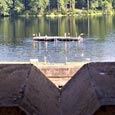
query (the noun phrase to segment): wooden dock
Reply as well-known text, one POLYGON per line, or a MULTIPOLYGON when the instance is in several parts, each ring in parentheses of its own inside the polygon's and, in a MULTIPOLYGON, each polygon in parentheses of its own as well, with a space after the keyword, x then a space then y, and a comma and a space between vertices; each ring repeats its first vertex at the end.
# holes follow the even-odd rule
POLYGON ((78 36, 75 37, 71 36, 67 36, 66 32, 65 35, 66 36, 50 36, 44 35, 46 36, 41 36, 39 32, 39 34, 37 37, 37 34, 33 34, 33 40, 38 41, 78 41, 82 42, 83 40, 83 38, 81 36, 84 34, 82 33, 78 36))
POLYGON ((77 37, 73 37, 67 36, 68 37, 60 36, 35 36, 34 35, 33 40, 40 41, 77 41, 81 38, 77 37))

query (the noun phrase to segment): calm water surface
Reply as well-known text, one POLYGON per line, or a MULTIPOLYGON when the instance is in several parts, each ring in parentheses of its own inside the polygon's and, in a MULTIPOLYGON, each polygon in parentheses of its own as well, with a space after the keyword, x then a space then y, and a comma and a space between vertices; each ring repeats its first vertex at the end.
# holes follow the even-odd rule
POLYGON ((14 18, 16 19, 10 18, 1 18, 0 21, 0 62, 13 61, 30 61, 30 59, 37 59, 42 62, 45 61, 52 63, 62 63, 73 61, 71 62, 84 61, 88 61, 92 62, 99 61, 115 61, 115 55, 114 51, 115 47, 115 16, 94 16, 92 17, 74 17, 52 18, 47 18, 43 17, 39 18, 14 18), (38 33, 40 32, 42 36, 43 35, 59 35, 64 36, 64 33, 70 33, 71 36, 75 36, 81 34, 79 33, 84 33, 83 39, 84 37, 84 39, 83 43, 73 42, 42 42, 33 42, 32 37, 33 33, 38 33))

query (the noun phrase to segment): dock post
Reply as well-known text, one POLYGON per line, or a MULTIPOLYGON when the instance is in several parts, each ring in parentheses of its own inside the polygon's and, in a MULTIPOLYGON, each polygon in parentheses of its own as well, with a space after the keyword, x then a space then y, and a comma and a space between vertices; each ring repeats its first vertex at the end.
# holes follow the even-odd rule
POLYGON ((47 40, 47 35, 45 35, 45 40, 47 40))
POLYGON ((65 64, 67 64, 67 42, 65 40, 65 64))
POLYGON ((65 32, 65 39, 67 35, 66 34, 65 32))
POLYGON ((44 63, 47 64, 47 58, 45 54, 44 59, 44 63))
POLYGON ((68 36, 70 36, 70 33, 68 31, 68 36))
POLYGON ((40 33, 39 31, 39 35, 40 37, 40 33))
POLYGON ((47 52, 48 47, 48 43, 49 42, 45 41, 45 48, 47 52))
POLYGON ((41 42, 38 42, 39 48, 40 50, 41 48, 41 42))
POLYGON ((77 37, 77 32, 76 34, 76 39, 77 37))
POLYGON ((58 45, 57 44, 57 38, 55 36, 54 41, 54 46, 58 45))
POLYGON ((67 64, 67 55, 65 58, 65 64, 67 64))

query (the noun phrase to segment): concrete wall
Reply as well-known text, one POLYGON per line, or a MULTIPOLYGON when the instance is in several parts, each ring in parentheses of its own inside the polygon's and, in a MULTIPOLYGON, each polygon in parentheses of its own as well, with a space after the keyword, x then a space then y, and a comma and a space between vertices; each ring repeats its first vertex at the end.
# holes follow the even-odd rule
POLYGON ((56 86, 56 87, 60 88, 58 87, 62 87, 75 75, 73 74, 77 74, 75 73, 84 65, 82 64, 74 66, 67 65, 63 65, 59 66, 60 65, 56 65, 52 66, 54 65, 46 66, 37 66, 37 67, 49 80, 53 82, 56 86))
MULTIPOLYGON (((85 65, 79 70, 77 68, 76 71, 73 75, 67 84, 62 87, 62 89, 57 88, 48 78, 41 70, 39 67, 35 67, 34 65, 30 64, 1 64, 0 67, 0 107, 17 106, 19 107, 27 113, 27 115, 92 115, 100 106, 105 105, 115 105, 115 63, 90 63, 85 65)), ((50 67, 48 67, 48 71, 50 71, 50 67)), ((57 77, 60 73, 57 72, 57 77)))

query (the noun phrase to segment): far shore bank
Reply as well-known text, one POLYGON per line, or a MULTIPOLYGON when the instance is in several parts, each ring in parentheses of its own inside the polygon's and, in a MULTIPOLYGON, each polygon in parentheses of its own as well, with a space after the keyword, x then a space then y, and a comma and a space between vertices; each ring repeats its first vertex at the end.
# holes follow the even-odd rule
POLYGON ((27 13, 19 14, 12 15, 2 16, 0 17, 44 17, 42 16, 47 17, 59 17, 74 16, 94 16, 109 15, 115 15, 115 11, 113 10, 106 11, 100 10, 87 10, 75 9, 74 11, 60 12, 56 10, 48 11, 43 13, 37 14, 31 14, 27 13))

